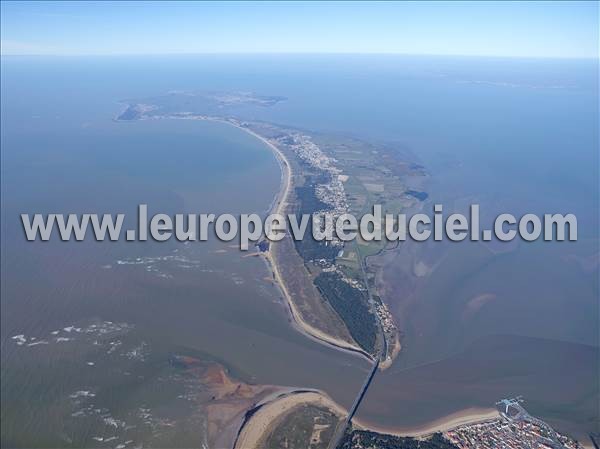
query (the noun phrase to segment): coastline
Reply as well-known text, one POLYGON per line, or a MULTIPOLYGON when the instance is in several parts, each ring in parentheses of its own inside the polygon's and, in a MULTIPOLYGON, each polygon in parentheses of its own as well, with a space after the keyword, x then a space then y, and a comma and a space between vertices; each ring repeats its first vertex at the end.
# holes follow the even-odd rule
MULTIPOLYGON (((257 402, 248 412, 253 412, 242 421, 233 448, 260 449, 259 445, 278 420, 295 408, 304 405, 318 405, 328 409, 342 419, 347 416, 348 410, 333 400, 327 393, 317 390, 285 388, 285 387, 257 402)), ((395 436, 421 438, 429 436, 437 432, 443 432, 465 425, 489 421, 499 417, 497 410, 490 408, 470 408, 450 414, 416 428, 385 427, 354 417, 352 423, 355 428, 395 436)), ((280 272, 276 257, 272 247, 279 242, 271 242, 271 248, 263 253, 256 253, 257 256, 262 256, 285 300, 294 328, 307 337, 321 344, 362 357, 371 362, 375 359, 360 347, 334 337, 307 323, 293 300, 280 272)), ((284 215, 290 192, 293 187, 293 172, 289 161, 284 153, 274 144, 266 138, 248 128, 226 119, 217 117, 206 116, 194 118, 197 120, 208 121, 226 124, 245 132, 262 142, 273 152, 281 171, 281 185, 267 213, 284 215)), ((384 370, 390 367, 401 348, 398 340, 394 356, 390 359, 383 361, 380 369, 384 370)))
MULTIPOLYGON (((268 251, 256 254, 263 257, 272 276, 274 283, 278 286, 287 305, 293 327, 301 333, 314 341, 363 358, 372 363, 376 358, 357 345, 336 337, 312 325, 305 320, 298 306, 294 301, 281 274, 275 253, 271 248, 279 242, 271 242, 271 247, 268 251)), ((262 142, 272 151, 280 167, 282 175, 281 187, 270 207, 269 214, 284 214, 290 192, 292 188, 292 178, 293 174, 290 162, 282 151, 268 139, 248 128, 240 125, 236 120, 217 116, 197 115, 191 116, 176 117, 175 119, 194 120, 222 123, 233 127, 245 132, 262 142)), ((142 110, 142 115, 135 118, 134 120, 160 119, 165 117, 145 117, 142 110)), ((119 121, 129 121, 130 119, 122 120, 122 112, 112 120, 119 121)), ((382 369, 387 369, 395 357, 387 363, 383 365, 382 369)))
POLYGON ((406 437, 421 438, 429 436, 437 432, 444 432, 452 430, 462 426, 491 421, 500 418, 499 412, 494 408, 482 408, 472 407, 458 411, 437 419, 421 426, 405 428, 399 427, 382 427, 372 423, 358 419, 354 420, 355 426, 379 433, 401 437, 406 437))
MULTIPOLYGON (((234 449, 259 449, 264 439, 276 427, 278 420, 299 406, 315 405, 327 408, 342 419, 348 412, 344 407, 337 403, 324 392, 316 390, 293 390, 286 393, 280 394, 276 397, 266 398, 255 406, 253 414, 244 421, 239 430, 234 449)), ((446 432, 462 426, 491 421, 501 417, 497 409, 487 408, 467 408, 438 419, 420 427, 410 428, 385 428, 357 419, 353 419, 353 424, 356 429, 367 430, 383 434, 401 437, 424 438, 438 432, 446 432)))
MULTIPOLYGON (((300 332, 315 341, 362 357, 373 362, 373 357, 361 348, 345 341, 334 337, 316 328, 305 321, 302 316, 300 311, 294 302, 280 273, 276 257, 273 250, 268 251, 261 254, 273 274, 274 280, 280 289, 288 307, 294 327, 300 332)), ((280 167, 282 175, 281 188, 273 203, 270 213, 284 215, 285 209, 292 186, 292 179, 293 173, 289 161, 280 149, 267 139, 253 131, 228 120, 210 117, 206 117, 199 120, 212 121, 227 124, 245 132, 264 143, 273 153, 280 167)), ((271 242, 271 245, 275 245, 279 242, 271 242)))
MULTIPOLYGON (((280 387, 276 391, 261 399, 248 409, 238 429, 233 448, 257 449, 270 430, 274 428, 281 418, 297 407, 305 405, 317 405, 328 409, 342 419, 348 415, 348 410, 336 402, 325 391, 287 387, 280 387)), ((412 428, 396 427, 385 427, 354 417, 351 422, 355 429, 366 430, 388 435, 402 437, 425 438, 437 432, 444 432, 466 425, 490 421, 501 417, 494 408, 467 408, 429 422, 421 426, 412 428)), ((273 248, 278 242, 271 242, 271 247, 267 252, 250 254, 247 256, 262 256, 287 305, 293 327, 305 336, 321 344, 362 357, 371 363, 375 358, 359 347, 329 334, 313 326, 304 320, 301 312, 295 303, 283 279, 273 248)), ((269 206, 267 214, 284 214, 293 185, 293 171, 290 162, 282 150, 269 140, 251 129, 226 118, 207 116, 189 118, 187 119, 213 122, 226 124, 245 132, 262 142, 273 152, 281 171, 281 181, 279 190, 269 206)), ((390 367, 402 347, 396 336, 396 345, 392 357, 380 363, 380 369, 384 370, 390 367)))

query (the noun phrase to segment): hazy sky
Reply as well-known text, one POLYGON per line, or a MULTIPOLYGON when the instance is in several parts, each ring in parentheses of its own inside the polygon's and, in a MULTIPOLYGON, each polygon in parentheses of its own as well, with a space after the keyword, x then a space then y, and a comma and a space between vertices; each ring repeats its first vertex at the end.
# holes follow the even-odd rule
POLYGON ((598 58, 599 11, 597 2, 502 2, 362 3, 358 2, 310 3, 295 2, 259 3, 246 2, 166 3, 1 2, 1 37, 3 54, 57 54, 62 55, 123 54, 305 52, 440 54, 470 55, 598 58))

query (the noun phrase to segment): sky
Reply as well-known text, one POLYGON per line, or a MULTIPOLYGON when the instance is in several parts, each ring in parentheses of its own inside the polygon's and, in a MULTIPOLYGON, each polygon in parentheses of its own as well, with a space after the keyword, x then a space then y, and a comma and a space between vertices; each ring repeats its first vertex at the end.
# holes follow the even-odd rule
POLYGON ((1 1, 1 54, 86 55, 219 53, 380 53, 527 57, 598 58, 599 35, 599 4, 595 1, 573 2, 364 2, 168 2, 31 2, 1 1))

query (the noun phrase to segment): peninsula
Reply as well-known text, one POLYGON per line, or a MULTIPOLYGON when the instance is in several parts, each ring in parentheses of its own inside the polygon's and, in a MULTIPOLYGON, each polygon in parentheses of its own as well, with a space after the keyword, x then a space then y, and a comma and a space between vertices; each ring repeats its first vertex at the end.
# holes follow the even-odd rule
MULTIPOLYGON (((426 176, 422 168, 397 159, 391 150, 346 137, 335 137, 265 122, 244 120, 236 117, 199 113, 166 108, 149 100, 142 103, 132 103, 118 116, 117 120, 179 119, 212 121, 228 124, 246 132, 260 140, 273 151, 282 172, 281 188, 274 203, 272 212, 282 214, 305 214, 316 215, 327 212, 337 216, 347 213, 360 215, 370 212, 374 204, 382 204, 390 214, 411 206, 419 201, 404 184, 405 176, 426 176)), ((348 243, 337 240, 321 242, 308 238, 295 242, 288 232, 282 241, 269 243, 261 253, 269 265, 273 279, 280 288, 294 326, 310 338, 344 351, 349 351, 371 360, 378 360, 380 369, 388 368, 400 350, 399 333, 392 316, 376 285, 376 269, 369 266, 368 258, 386 249, 386 242, 371 242, 361 241, 348 243)), ((248 101, 255 105, 256 101, 249 93, 237 98, 236 103, 248 101)), ((226 103, 219 103, 224 96, 210 96, 222 108, 233 101, 228 94, 226 103)), ((203 109, 215 109, 203 103, 203 109)), ((313 235, 308 228, 306 235, 313 235)))

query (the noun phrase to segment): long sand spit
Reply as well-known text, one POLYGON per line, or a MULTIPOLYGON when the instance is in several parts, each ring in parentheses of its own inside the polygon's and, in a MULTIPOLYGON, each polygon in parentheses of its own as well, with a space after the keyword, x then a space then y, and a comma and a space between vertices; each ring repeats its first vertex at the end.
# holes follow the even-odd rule
MULTIPOLYGON (((361 348, 348 342, 335 337, 311 325, 305 321, 300 311, 294 301, 281 275, 274 251, 272 249, 264 254, 267 261, 273 273, 274 278, 283 294, 289 309, 294 325, 298 330, 314 340, 334 347, 338 349, 350 352, 361 356, 371 361, 373 357, 361 348)), ((249 134, 258 139, 273 151, 281 170, 282 176, 282 186, 274 203, 271 213, 275 214, 284 215, 292 185, 292 171, 290 163, 283 152, 275 145, 271 141, 249 129, 227 120, 216 118, 206 117, 201 120, 206 120, 224 123, 239 129, 249 134)), ((278 242, 272 242, 273 246, 278 242)))

